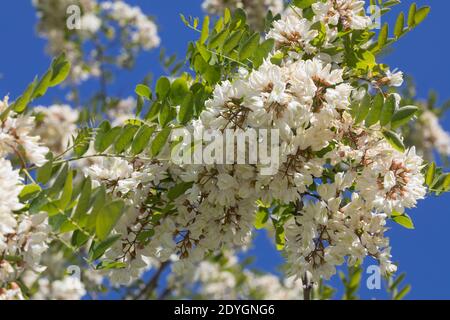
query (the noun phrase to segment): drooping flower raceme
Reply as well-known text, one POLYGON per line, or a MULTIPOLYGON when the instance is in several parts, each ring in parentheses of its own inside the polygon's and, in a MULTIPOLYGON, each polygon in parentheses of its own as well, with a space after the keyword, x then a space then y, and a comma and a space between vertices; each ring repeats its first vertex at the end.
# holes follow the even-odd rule
MULTIPOLYGON (((257 63, 248 58, 230 68, 216 81, 207 73, 208 97, 196 102, 195 118, 185 122, 184 135, 174 143, 155 143, 172 125, 163 119, 178 111, 178 122, 183 123, 181 112, 184 102, 176 103, 178 90, 191 90, 198 85, 204 90, 202 77, 183 75, 182 82, 160 82, 154 95, 145 92, 145 98, 161 102, 152 104, 148 118, 125 121, 140 112, 134 112, 136 101, 132 98, 119 101, 105 113, 112 123, 104 122, 95 130, 85 129, 95 137, 81 154, 67 181, 84 182, 69 192, 57 178, 66 199, 53 200, 45 209, 56 217, 49 220, 54 230, 64 225, 65 235, 57 240, 71 249, 75 246, 89 250, 87 264, 98 269, 93 273, 100 283, 103 275, 115 285, 132 283, 141 278, 144 272, 171 264, 173 273, 168 283, 181 293, 185 288, 176 282, 182 276, 187 286, 200 284, 204 294, 218 298, 262 297, 256 294, 263 286, 268 290, 262 298, 299 298, 304 284, 330 278, 341 264, 355 265, 370 257, 378 261, 383 274, 390 274, 398 268, 392 262, 389 240, 385 235, 390 218, 402 214, 425 196, 423 161, 414 148, 404 148, 401 138, 377 117, 374 121, 371 116, 378 100, 389 101, 392 115, 401 107, 401 97, 388 89, 402 85, 403 74, 376 63, 369 47, 366 31, 372 27, 372 21, 365 13, 363 0, 317 1, 306 11, 293 7, 283 12, 261 40, 275 48, 257 63), (235 252, 250 247, 256 224, 273 233, 277 247, 285 252, 287 277, 284 281, 272 275, 262 276, 244 269, 245 283, 236 291, 240 279, 230 270, 236 267, 236 259, 232 258, 222 266, 210 259, 223 252, 235 252), (238 154, 229 161, 228 150, 203 154, 200 162, 178 162, 172 156, 178 144, 194 153, 199 148, 207 149, 232 132, 232 147, 240 146, 234 137, 269 132, 278 139, 263 150, 278 160, 274 171, 267 173, 265 162, 250 162, 251 154, 238 149, 238 154), (153 141, 150 152, 139 147, 138 138, 153 141), (216 137, 214 142, 194 137, 200 133, 216 137), (51 207, 62 203, 62 212, 55 212, 51 207), (73 207, 84 210, 71 215, 73 207), (110 144, 103 148, 102 136, 110 144), (151 112, 160 107, 159 117, 151 112)), ((18 160, 28 179, 34 178, 25 170, 43 165, 48 150, 61 154, 75 132, 78 113, 66 106, 38 107, 32 115, 10 112, 6 100, 0 104, 1 125, 0 130, 0 253, 4 253, 0 266, 1 296, 20 299, 14 282, 25 269, 39 275, 41 255, 47 248, 50 232, 46 214, 27 212, 19 201, 24 181, 10 163, 18 160)), ((95 18, 101 12, 127 30, 126 37, 134 45, 150 48, 159 43, 154 25, 140 10, 118 1, 93 5, 84 17, 84 37, 100 28, 95 18)), ((50 271, 37 280, 28 272, 23 275, 36 289, 34 298, 80 298, 88 287, 77 279, 60 274, 56 276, 50 271)), ((255 2, 259 7, 273 6, 280 13, 277 2, 255 2)), ((213 59, 205 68, 215 71, 213 59)), ((236 53, 226 59, 235 63, 236 53)), ((58 156, 56 165, 65 161, 58 156)), ((241 145, 250 146, 250 140, 241 145)))
POLYGON ((39 136, 43 144, 49 148, 54 154, 60 154, 65 151, 72 141, 72 137, 76 135, 77 129, 77 121, 79 117, 79 112, 68 105, 52 105, 47 107, 41 106, 36 106, 33 110, 36 115, 35 118, 37 123, 33 132, 34 135, 39 136))
POLYGON ((90 78, 102 76, 104 72, 102 65, 104 58, 108 55, 107 59, 108 63, 113 62, 121 67, 128 66, 134 53, 139 50, 148 50, 158 47, 160 43, 156 24, 136 6, 132 6, 123 1, 107 1, 85 0, 76 1, 68 0, 59 1, 39 0, 32 0, 33 5, 37 8, 38 24, 38 31, 40 35, 48 40, 47 50, 54 56, 64 51, 72 65, 71 74, 71 81, 77 84, 90 78), (98 40, 101 36, 112 42, 116 40, 125 42, 122 50, 118 53, 105 52, 108 47, 102 48, 98 40), (80 13, 79 22, 75 21, 68 15, 69 10, 72 5, 78 6, 80 13), (86 43, 93 44, 91 49, 86 43), (75 24, 69 28, 68 23, 75 24))
MULTIPOLYGON (((274 25, 265 38, 274 40, 276 50, 256 70, 242 70, 216 85, 199 118, 188 125, 187 132, 214 132, 220 136, 228 129, 238 134, 261 129, 278 130, 280 139, 278 147, 280 165, 272 175, 263 174, 263 164, 186 164, 172 163, 164 152, 158 156, 162 159, 153 164, 157 169, 148 171, 146 161, 120 160, 92 166, 86 173, 94 180, 104 184, 112 195, 123 199, 134 208, 125 213, 114 232, 123 236, 105 255, 109 258, 127 262, 132 269, 110 270, 113 279, 120 283, 127 283, 136 278, 155 261, 172 261, 174 273, 183 273, 204 259, 208 252, 215 252, 224 248, 245 248, 251 243, 255 213, 259 207, 266 208, 284 231, 281 236, 287 256, 289 275, 299 279, 310 274, 313 281, 332 277, 337 267, 347 261, 351 266, 369 256, 377 260, 385 274, 395 271, 397 267, 391 262, 389 240, 385 236, 387 219, 393 214, 401 214, 405 209, 414 207, 425 194, 422 161, 413 148, 401 152, 385 141, 381 125, 356 121, 352 108, 368 91, 351 78, 340 54, 329 54, 331 47, 336 46, 338 25, 350 30, 360 30, 370 26, 370 20, 364 13, 361 1, 347 0, 316 4, 313 8, 314 16, 310 19, 302 16, 301 10, 288 9, 274 25), (169 190, 179 184, 186 185, 186 191, 176 198, 172 207, 167 195, 159 190, 169 190), (324 38, 318 45, 317 21, 325 25, 324 38), (277 62, 273 58, 280 55, 284 58, 277 62), (153 236, 144 237, 145 231, 153 236)), ((382 70, 375 79, 374 88, 401 85, 403 74, 382 70)), ((394 108, 399 109, 399 97, 393 94, 394 108)))
MULTIPOLYGON (((19 157, 23 161, 29 160, 30 162, 39 166, 43 165, 46 161, 45 156, 49 150, 41 144, 39 136, 32 136, 31 134, 35 125, 34 122, 34 118, 29 116, 17 116, 14 112, 10 112, 5 120, 0 120, 0 157, 5 157, 9 154, 14 154, 19 157)), ((0 113, 4 112, 8 107, 8 96, 2 101, 0 101, 0 113)))

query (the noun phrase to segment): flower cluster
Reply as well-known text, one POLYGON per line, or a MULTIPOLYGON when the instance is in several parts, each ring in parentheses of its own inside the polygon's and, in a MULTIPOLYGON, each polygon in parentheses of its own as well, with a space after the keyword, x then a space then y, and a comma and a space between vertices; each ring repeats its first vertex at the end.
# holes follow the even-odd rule
POLYGON ((441 155, 446 156, 450 156, 450 137, 449 133, 444 130, 440 124, 437 116, 431 111, 425 110, 420 116, 418 123, 419 128, 418 128, 423 136, 424 142, 424 149, 429 150, 436 149, 441 155))
POLYGON ((160 43, 155 23, 136 6, 132 6, 122 1, 107 1, 99 2, 95 0, 81 0, 77 1, 69 0, 58 1, 44 0, 33 0, 33 5, 37 8, 38 22, 38 31, 40 35, 48 40, 47 51, 53 56, 65 52, 72 65, 71 76, 71 82, 80 83, 92 77, 102 76, 103 71, 102 62, 111 61, 120 66, 128 66, 133 58, 133 54, 140 49, 149 50, 158 47, 160 43), (120 41, 125 41, 123 48, 119 53, 110 53, 114 56, 106 58, 107 53, 98 40, 102 37, 112 42, 116 39, 120 41), (81 15, 78 20, 71 20, 67 12, 71 5, 79 6, 81 15), (73 28, 68 30, 68 23, 73 23, 73 28))
POLYGON ((154 22, 148 18, 148 16, 143 13, 139 7, 133 7, 122 1, 107 2, 109 1, 101 3, 101 8, 107 16, 111 17, 111 19, 119 24, 122 28, 129 27, 129 36, 132 43, 136 45, 141 46, 146 50, 148 50, 159 46, 160 42, 157 32, 157 28, 154 22))
POLYGON ((180 296, 197 297, 221 300, 224 299, 250 299, 273 300, 294 300, 303 298, 303 288, 301 280, 297 280, 292 277, 283 279, 273 274, 259 274, 247 268, 242 267, 239 262, 237 257, 226 251, 224 253, 211 259, 201 262, 193 269, 187 270, 182 277, 171 275, 168 280, 168 285, 172 290, 172 294, 176 297, 180 296))
MULTIPOLYGON (((367 91, 360 89, 342 66, 343 56, 326 54, 324 49, 332 47, 337 39, 337 25, 358 30, 370 26, 370 20, 364 13, 361 1, 347 0, 313 4, 314 16, 311 21, 303 17, 301 10, 289 9, 267 34, 267 39, 274 39, 277 50, 259 68, 249 71, 242 69, 232 78, 217 85, 199 118, 191 123, 188 129, 192 132, 203 130, 222 134, 226 128, 242 134, 252 129, 274 129, 279 131, 280 141, 278 147, 280 166, 272 175, 262 174, 262 164, 221 164, 221 159, 212 165, 180 165, 166 161, 148 164, 144 161, 115 160, 92 166, 87 172, 93 179, 107 186, 110 193, 127 201, 133 208, 126 212, 115 231, 124 237, 106 254, 109 259, 121 259, 128 262, 126 269, 112 271, 119 282, 127 283, 140 275, 154 261, 173 261, 173 269, 177 274, 190 269, 212 252, 226 248, 245 248, 250 243, 258 204, 272 211, 274 205, 282 207, 283 214, 273 215, 274 220, 284 221, 285 237, 289 274, 298 278, 310 273, 313 281, 333 276, 336 267, 347 261, 351 266, 369 256, 378 260, 385 275, 396 270, 390 259, 389 239, 384 236, 386 221, 392 214, 402 214, 405 208, 412 208, 425 194, 422 161, 413 148, 403 152, 397 150, 384 139, 380 124, 357 123, 351 113, 351 104, 361 99, 367 91), (169 190, 180 183, 188 185, 188 191, 176 198, 172 211, 166 194, 159 194, 159 190, 169 190), (312 27, 316 21, 326 26, 325 38, 319 46, 315 40, 319 32, 312 27), (164 214, 150 206, 152 194, 157 196, 164 214), (284 51, 284 60, 276 63, 270 58, 284 51), (149 229, 150 238, 140 236, 149 229)), ((373 79, 375 88, 401 85, 403 73, 386 70, 373 79)), ((397 109, 400 103, 399 95, 394 95, 397 109)))
MULTIPOLYGON (((16 214, 24 207, 19 200, 19 196, 24 186, 18 170, 14 169, 8 156, 14 157, 25 167, 28 161, 36 165, 42 165, 45 161, 45 155, 49 152, 47 148, 40 145, 38 136, 30 136, 34 123, 34 117, 20 116, 11 111, 0 122, 0 287, 7 283, 17 279, 21 271, 28 268, 43 271, 39 264, 41 254, 47 249, 47 245, 49 229, 46 214, 39 214, 31 215, 27 213, 16 214)), ((0 104, 0 113, 5 114, 8 109, 8 101, 6 97, 0 104)))
MULTIPOLYGON (((44 164, 46 162, 45 157, 49 150, 41 144, 39 136, 32 136, 31 134, 35 126, 34 117, 26 116, 18 116, 12 111, 8 113, 5 119, 0 120, 1 124, 0 131, 0 157, 5 157, 9 154, 13 154, 19 157, 22 162, 29 161, 39 166, 44 164)), ((7 112, 8 106, 8 97, 5 97, 3 101, 0 101, 0 113, 7 112)))
POLYGON ((39 106, 32 109, 35 114, 36 124, 32 134, 39 136, 43 144, 49 148, 54 154, 60 154, 65 151, 72 141, 72 137, 77 133, 77 121, 79 117, 79 112, 68 105, 52 105, 47 107, 39 106))
MULTIPOLYGON (((157 82, 155 96, 142 84, 135 89, 141 100, 108 98, 104 89, 92 102, 104 99, 100 114, 81 113, 67 105, 38 106, 31 112, 16 113, 9 106, 7 97, 0 104, 0 299, 23 299, 17 279, 31 290, 23 294, 32 299, 79 299, 106 277, 113 285, 139 284, 144 272, 157 268, 156 277, 170 264, 173 272, 168 280, 168 287, 177 295, 186 295, 186 290, 217 299, 287 299, 302 298, 306 287, 313 288, 323 279, 330 279, 341 264, 360 265, 367 256, 377 260, 384 276, 395 272, 389 240, 385 235, 389 221, 415 206, 426 194, 423 159, 414 147, 406 148, 392 119, 403 106, 401 96, 391 90, 403 84, 403 73, 376 63, 369 38, 373 22, 366 14, 363 1, 353 0, 316 1, 305 11, 292 6, 284 11, 283 1, 210 1, 204 2, 204 8, 211 13, 220 13, 229 5, 247 10, 250 24, 262 31, 261 18, 268 9, 279 14, 259 42, 259 33, 250 34, 247 27, 221 22, 220 28, 243 28, 229 33, 249 38, 231 51, 213 57, 212 39, 190 47, 191 52, 199 51, 196 67, 210 71, 204 79, 186 74, 171 83, 166 77, 157 82), (240 267, 233 253, 251 246, 255 228, 267 228, 287 260, 285 280, 270 274, 263 275, 240 267), (257 141, 272 140, 257 151, 279 161, 268 175, 266 161, 253 161, 251 134, 258 135, 257 141), (213 152, 202 154, 203 162, 179 162, 174 159, 174 150, 189 150, 188 154, 196 158, 198 148, 213 152), (69 254, 72 260, 88 266, 80 278, 63 274, 69 254), (79 123, 100 115, 107 119, 96 129, 76 129, 79 123), (259 61, 248 53, 247 45, 271 47, 259 61), (232 147, 245 146, 231 156, 222 139, 232 132, 232 147), (184 123, 184 136, 169 140, 168 135, 184 123), (150 98, 152 105, 144 119, 131 119, 142 111, 150 98), (195 105, 190 120, 182 121, 188 102, 195 105), (227 70, 216 81, 213 74, 222 67, 227 70), (388 119, 380 119, 386 105, 390 108, 388 119), (44 166, 49 151, 56 155, 44 166), (213 142, 202 139, 204 134, 215 137, 213 142), (33 181, 35 168, 40 186, 33 181), (248 140, 234 140, 238 136, 247 136, 248 140), (54 184, 47 194, 41 190, 54 184), (82 251, 80 256, 72 255, 77 249, 82 251), (77 134, 81 145, 74 146, 77 134), (64 163, 78 160, 72 167, 64 163), (263 139, 261 132, 271 133, 263 139)), ((119 66, 127 65, 137 48, 150 49, 160 45, 156 25, 140 9, 119 1, 77 0, 83 9, 81 30, 70 32, 60 25, 70 1, 33 0, 39 12, 39 32, 50 39, 50 52, 67 51, 67 58, 73 63, 72 80, 77 82, 103 72, 101 64, 108 60, 101 45, 94 45, 88 61, 84 55, 84 41, 96 41, 98 32, 104 32, 108 39, 119 38, 127 43, 116 61, 119 66)), ((450 140, 432 112, 424 111, 417 122, 423 129, 424 139, 444 154, 450 154, 450 140)))

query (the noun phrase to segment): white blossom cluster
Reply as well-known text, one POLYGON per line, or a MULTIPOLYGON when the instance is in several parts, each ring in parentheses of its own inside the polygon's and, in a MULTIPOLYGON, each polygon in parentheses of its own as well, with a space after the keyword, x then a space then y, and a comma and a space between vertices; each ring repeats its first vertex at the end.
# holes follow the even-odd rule
POLYGON ((99 64, 95 58, 95 52, 91 51, 85 58, 82 48, 82 44, 72 39, 71 35, 76 34, 85 39, 93 37, 98 31, 101 25, 101 21, 97 14, 97 2, 94 0, 64 0, 60 1, 38 0, 32 0, 32 4, 36 8, 38 21, 37 30, 40 36, 48 40, 47 49, 48 53, 52 56, 58 55, 62 52, 65 52, 68 59, 72 63, 71 76, 71 81, 78 83, 85 81, 92 77, 98 77, 101 73, 99 64), (71 5, 75 5, 80 8, 82 15, 78 25, 74 25, 79 28, 81 29, 68 30, 66 21, 68 20, 67 10, 71 5))
MULTIPOLYGON (((173 271, 180 274, 205 259, 208 253, 230 247, 244 248, 250 243, 258 201, 268 207, 275 203, 291 207, 290 216, 285 225, 285 236, 289 275, 300 278, 309 273, 313 281, 333 276, 336 267, 347 261, 351 266, 369 256, 378 260, 384 273, 391 273, 397 269, 391 261, 389 241, 385 236, 387 218, 393 213, 402 213, 405 208, 413 208, 426 192, 422 170, 422 160, 412 148, 403 153, 398 151, 384 140, 379 124, 369 127, 356 123, 350 113, 351 101, 361 99, 361 90, 344 80, 348 77, 340 66, 343 57, 323 55, 313 43, 318 31, 312 28, 312 22, 301 16, 301 10, 288 10, 267 34, 267 38, 274 38, 277 49, 286 51, 285 59, 279 64, 272 63, 270 57, 257 69, 250 72, 241 69, 234 79, 223 81, 215 87, 212 98, 206 102, 206 110, 189 127, 190 131, 207 130, 222 133, 226 128, 245 133, 249 129, 278 129, 280 134, 280 166, 274 175, 261 174, 261 165, 239 164, 194 165, 156 164, 115 160, 92 166, 87 172, 94 179, 107 185, 111 193, 127 200, 134 208, 123 216, 116 231, 126 236, 106 254, 111 259, 119 257, 130 262, 127 269, 111 271, 115 280, 126 284, 151 265, 153 259, 160 261, 173 260, 173 271), (175 200, 175 212, 165 215, 155 223, 145 202, 149 192, 174 186, 165 177, 172 181, 193 184, 186 193, 175 200), (152 226, 152 236, 145 242, 135 241, 148 225, 152 226)), ((360 29, 369 26, 369 19, 364 14, 360 1, 346 0, 314 5, 315 19, 326 24, 327 31, 323 46, 331 47, 336 35, 336 21, 341 21, 348 29, 360 29)), ((401 86, 402 73, 386 71, 377 81, 379 85, 401 86)), ((161 194, 160 199, 164 204, 166 195, 161 194)))
POLYGON ((107 1, 101 3, 101 9, 122 27, 130 28, 130 38, 131 42, 140 46, 146 50, 149 50, 153 48, 158 47, 160 43, 160 39, 157 33, 157 27, 153 21, 146 15, 142 11, 138 6, 131 6, 125 2, 121 1, 107 1))
MULTIPOLYGON (((21 160, 26 161, 26 160, 39 166, 43 165, 46 161, 45 156, 49 151, 47 147, 42 146, 39 136, 31 135, 35 125, 34 121, 34 117, 26 116, 19 116, 12 111, 11 111, 5 119, 1 120, 0 133, 0 157, 5 157, 9 154, 21 155, 21 160)), ((8 107, 8 97, 5 97, 3 101, 0 101, 0 113, 3 113, 8 107)))
POLYGON ((123 125, 127 119, 128 120, 134 118, 135 114, 134 110, 136 106, 136 100, 132 97, 128 97, 120 100, 106 111, 109 118, 112 122, 110 123, 114 126, 119 125, 123 125))
MULTIPOLYGON (((103 71, 100 60, 104 58, 104 49, 99 50, 98 38, 103 37, 111 41, 117 38, 126 39, 126 47, 135 50, 148 50, 158 47, 160 43, 156 24, 136 6, 132 6, 123 1, 72 0, 53 1, 49 0, 32 0, 33 5, 37 8, 38 24, 37 29, 40 35, 48 40, 47 50, 53 57, 64 51, 72 65, 71 74, 71 82, 78 83, 85 81, 92 77, 100 77, 103 71), (71 5, 77 6, 81 9, 79 21, 71 19, 66 11, 71 5), (73 29, 68 29, 68 23, 74 24, 73 29), (93 44, 90 46, 86 46, 87 41, 93 44)), ((130 53, 123 49, 115 59, 120 66, 130 58, 130 53)))
POLYGON ((60 280, 50 281, 46 278, 41 277, 37 280, 38 284, 38 291, 32 296, 33 300, 79 300, 86 295, 85 287, 83 283, 79 278, 71 276, 67 276, 60 280))
POLYGON ((114 158, 95 159, 95 163, 86 169, 86 174, 90 176, 95 186, 101 184, 107 186, 107 191, 115 196, 125 199, 128 206, 128 208, 123 214, 115 228, 115 232, 123 236, 121 241, 116 242, 113 246, 106 254, 106 258, 112 260, 118 260, 125 263, 127 267, 120 269, 114 269, 107 272, 112 283, 129 283, 133 280, 137 279, 142 273, 158 263, 149 251, 150 247, 143 247, 136 239, 139 234, 149 228, 151 215, 146 209, 145 204, 147 197, 151 190, 159 186, 162 180, 166 178, 167 174, 167 166, 159 163, 144 163, 137 161, 131 163, 125 160, 114 158))
POLYGON ((437 116, 431 111, 426 110, 419 116, 419 129, 422 135, 425 142, 425 149, 431 149, 435 148, 441 155, 446 156, 450 156, 450 134, 444 130, 440 124, 437 116))
POLYGON ((295 300, 303 298, 303 286, 301 280, 293 277, 283 279, 273 274, 260 274, 247 268, 242 268, 236 256, 225 251, 225 262, 223 258, 218 261, 207 260, 201 262, 192 269, 186 271, 182 277, 178 276, 169 276, 168 285, 172 289, 175 296, 182 296, 187 289, 191 295, 194 293, 201 297, 218 300, 252 299, 271 300, 295 300))
MULTIPOLYGON (((0 288, 4 288, 4 285, 15 280, 24 269, 43 270, 39 263, 41 254, 47 249, 47 245, 49 230, 46 214, 37 214, 31 215, 27 213, 16 214, 24 207, 19 200, 19 195, 24 187, 22 179, 19 175, 19 171, 14 169, 8 157, 13 156, 24 166, 28 163, 42 165, 45 161, 45 156, 48 151, 46 147, 40 146, 39 137, 29 135, 34 125, 34 117, 22 116, 10 111, 4 119, 0 120, 0 288)), ((4 113, 8 108, 8 101, 6 97, 0 104, 0 113, 4 113)))
POLYGON ((264 18, 267 14, 269 10, 275 15, 281 13, 284 9, 284 0, 250 0, 252 1, 244 0, 204 0, 202 6, 205 11, 210 14, 217 15, 222 15, 226 8, 227 8, 233 11, 238 8, 242 9, 246 12, 248 20, 249 25, 258 30, 261 30, 264 26, 264 18))
POLYGON ((43 144, 49 148, 53 153, 58 155, 65 151, 72 141, 72 137, 76 135, 77 129, 77 121, 79 117, 79 112, 68 105, 64 105, 54 104, 56 105, 44 106, 37 106, 33 108, 33 112, 35 113, 36 123, 35 127, 33 131, 33 135, 39 136, 43 144))

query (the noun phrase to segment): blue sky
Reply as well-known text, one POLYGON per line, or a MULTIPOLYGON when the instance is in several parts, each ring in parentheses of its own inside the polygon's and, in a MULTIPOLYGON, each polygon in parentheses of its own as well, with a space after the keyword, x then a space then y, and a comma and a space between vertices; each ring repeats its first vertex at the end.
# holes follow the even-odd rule
MULTIPOLYGON (((389 232, 393 248, 394 261, 399 261, 399 271, 407 273, 407 280, 412 286, 412 291, 407 298, 420 299, 450 299, 450 249, 445 246, 450 225, 450 193, 438 198, 430 198, 420 202, 418 209, 408 211, 416 226, 416 230, 407 230, 395 224, 389 232)), ((417 0, 418 5, 430 5, 432 9, 429 17, 424 23, 394 46, 392 52, 382 60, 393 68, 397 68, 414 77, 417 87, 419 97, 426 98, 429 90, 434 89, 439 93, 440 102, 450 98, 450 83, 447 77, 450 73, 448 12, 450 8, 450 1, 438 0, 417 0)), ((19 95, 36 74, 43 74, 51 59, 44 52, 45 40, 37 37, 35 31, 36 16, 30 0, 12 1, 3 1, 0 13, 0 97, 9 93, 12 99, 19 95)), ((195 16, 202 16, 201 0, 128 0, 129 3, 140 5, 143 11, 156 17, 162 42, 168 53, 175 53, 179 56, 183 56, 189 40, 194 40, 198 35, 186 28, 179 19, 179 13, 195 16)), ((158 59, 158 50, 140 55, 135 71, 121 73, 113 88, 125 96, 132 95, 135 85, 150 71, 156 77, 162 74, 158 59)), ((250 252, 258 256, 253 266, 275 272, 283 258, 273 249, 265 234, 258 234, 256 245, 250 252)), ((386 16, 382 18, 382 22, 388 21, 392 27, 399 10, 407 11, 411 1, 403 0, 403 3, 386 16)), ((64 93, 53 89, 49 95, 38 101, 45 105, 64 93)), ((382 292, 362 290, 362 298, 384 297, 382 292)), ((443 121, 445 129, 450 130, 450 116, 443 121)), ((337 283, 337 277, 332 283, 337 283)))

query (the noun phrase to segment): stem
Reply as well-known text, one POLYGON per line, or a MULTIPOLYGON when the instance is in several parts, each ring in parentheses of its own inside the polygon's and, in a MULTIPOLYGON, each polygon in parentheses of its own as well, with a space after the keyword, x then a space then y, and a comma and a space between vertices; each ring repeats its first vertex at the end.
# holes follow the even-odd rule
POLYGON ((144 299, 157 287, 159 279, 164 270, 170 265, 170 261, 164 261, 166 262, 162 262, 159 268, 147 284, 135 295, 133 299, 135 300, 139 300, 144 299))
POLYGON ((304 301, 305 300, 311 300, 312 287, 312 283, 308 280, 308 277, 306 273, 305 274, 302 278, 303 292, 304 301))

